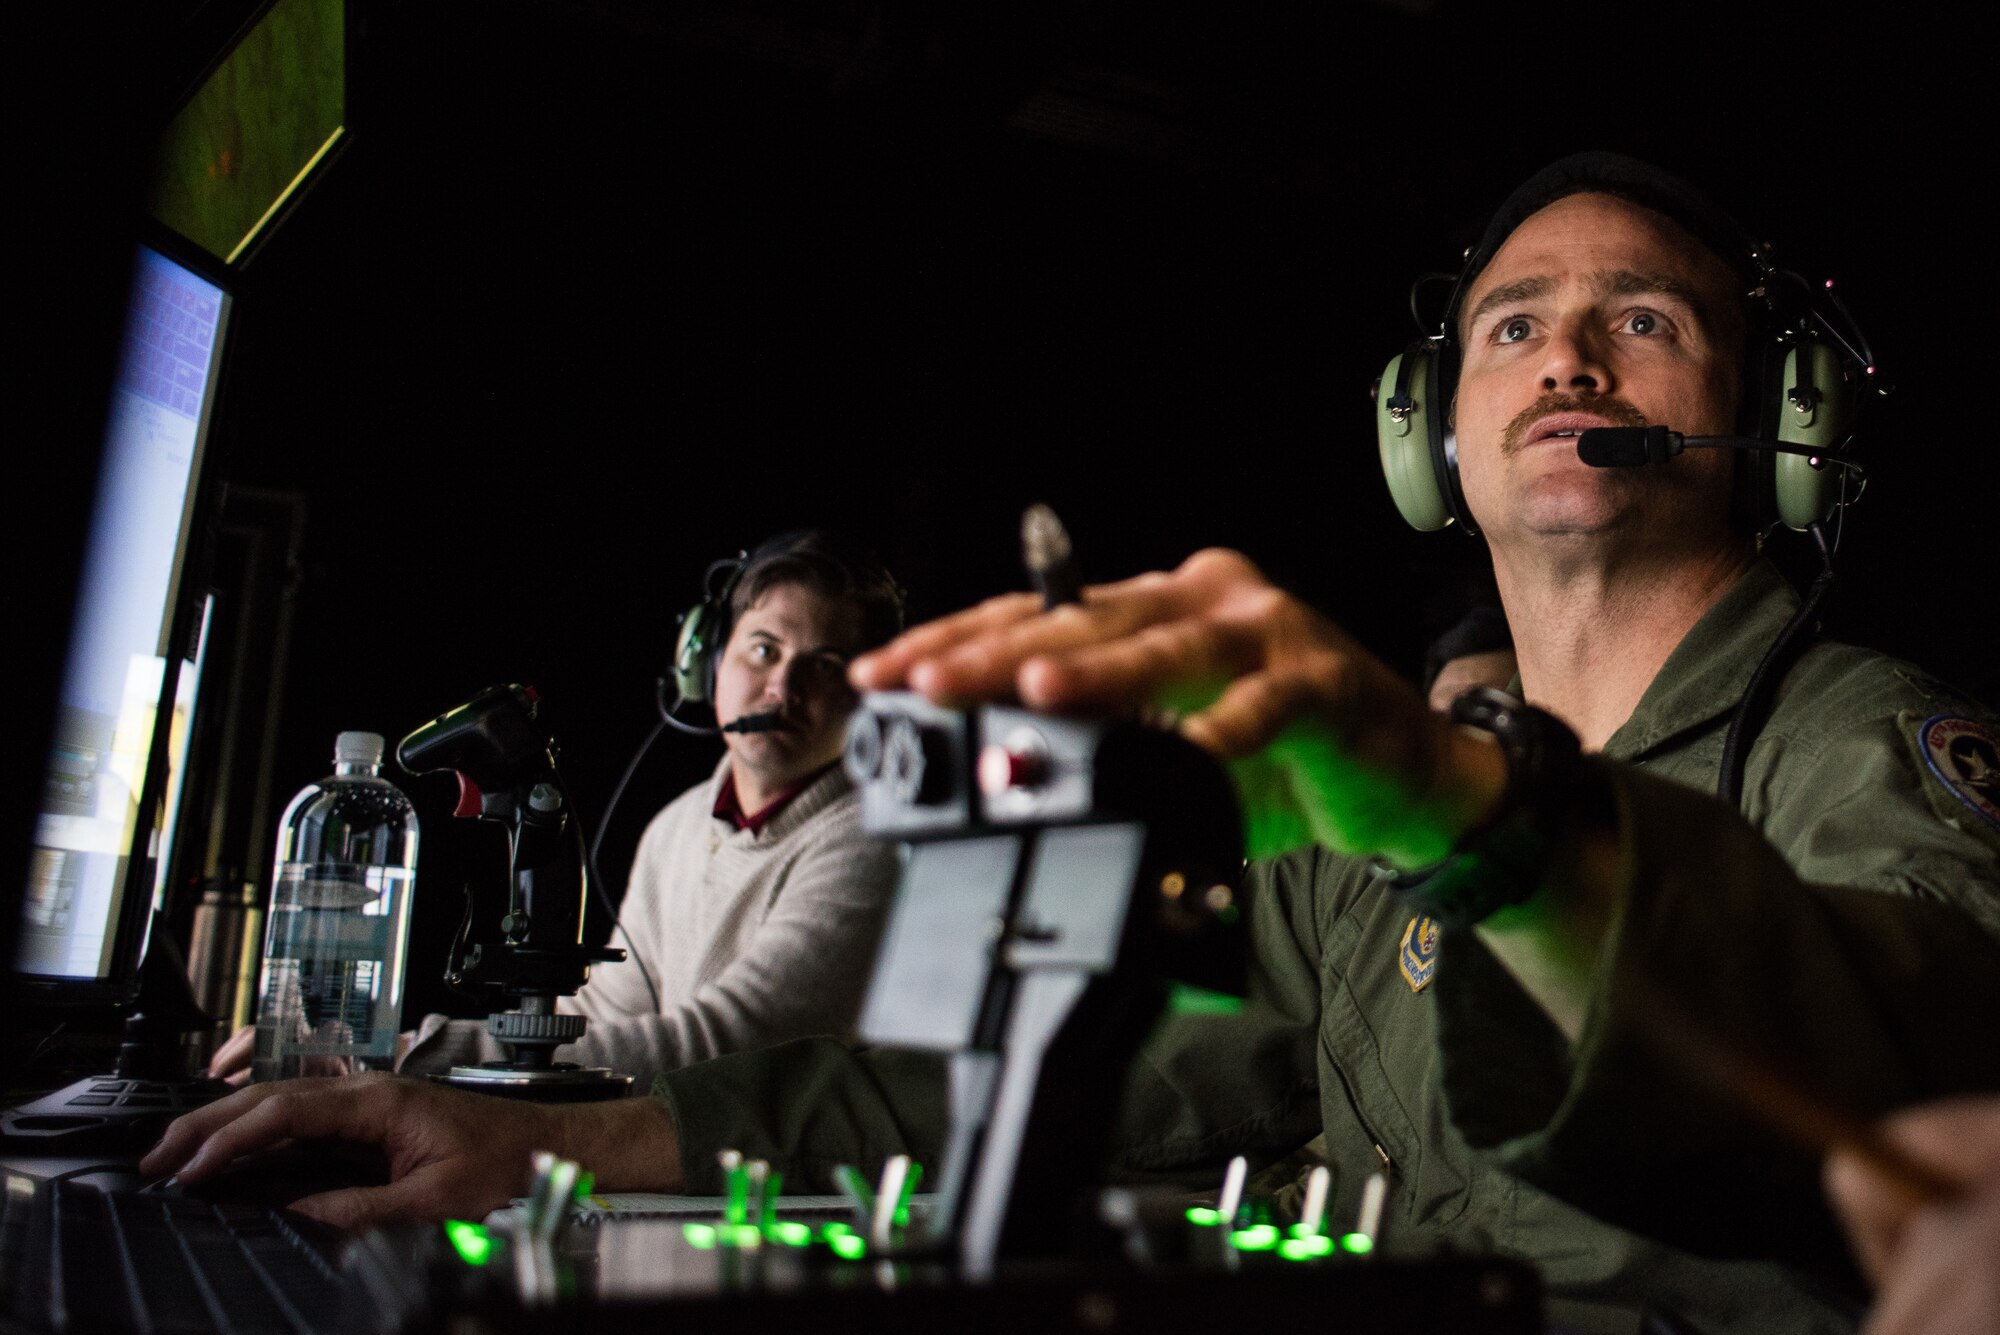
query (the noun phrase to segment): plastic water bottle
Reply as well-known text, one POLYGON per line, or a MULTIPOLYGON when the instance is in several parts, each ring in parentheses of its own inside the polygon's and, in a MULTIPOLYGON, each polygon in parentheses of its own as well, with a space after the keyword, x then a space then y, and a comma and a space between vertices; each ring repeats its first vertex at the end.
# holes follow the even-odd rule
POLYGON ((284 811, 276 854, 252 1068, 254 1081, 389 1068, 392 1064, 401 1016, 405 954, 418 844, 418 822, 407 796, 379 774, 385 739, 370 732, 342 732, 335 743, 334 774, 302 790, 284 811))

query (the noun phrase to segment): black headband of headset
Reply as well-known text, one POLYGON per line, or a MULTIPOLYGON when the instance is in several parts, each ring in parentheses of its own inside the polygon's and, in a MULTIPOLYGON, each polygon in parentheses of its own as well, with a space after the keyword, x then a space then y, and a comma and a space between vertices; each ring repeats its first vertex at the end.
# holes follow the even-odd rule
POLYGON ((1742 277, 1746 293, 1760 284, 1764 277, 1760 247, 1750 235, 1706 195, 1682 179, 1641 160, 1612 152, 1596 151, 1569 155, 1538 171, 1516 188, 1491 218, 1462 271, 1444 319, 1449 332, 1460 304, 1475 279, 1514 231, 1534 213, 1569 195, 1591 192, 1608 193, 1659 213, 1680 225, 1742 277))

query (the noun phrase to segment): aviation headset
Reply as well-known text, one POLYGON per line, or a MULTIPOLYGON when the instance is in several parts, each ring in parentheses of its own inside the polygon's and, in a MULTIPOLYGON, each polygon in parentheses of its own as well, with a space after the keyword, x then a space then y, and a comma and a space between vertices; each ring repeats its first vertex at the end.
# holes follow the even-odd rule
POLYGON ((1737 437, 1714 442, 1750 452, 1745 462, 1751 511, 1760 534, 1779 522, 1802 532, 1824 524, 1861 493, 1846 488, 1854 423, 1865 386, 1881 391, 1866 339, 1828 284, 1817 289, 1797 274, 1773 267, 1768 246, 1757 241, 1690 185, 1646 163, 1617 154, 1594 152, 1566 157, 1532 176, 1502 205, 1456 275, 1430 274, 1412 286, 1412 314, 1417 317, 1417 291, 1428 281, 1451 281, 1451 293, 1437 331, 1417 340, 1391 361, 1375 384, 1375 416, 1381 465, 1394 502, 1407 523, 1424 532, 1458 524, 1469 536, 1479 532, 1461 490, 1452 410, 1461 358, 1457 321, 1472 283, 1513 231, 1534 212, 1570 194, 1604 192, 1651 209, 1679 223, 1741 276, 1746 314, 1743 402, 1737 437), (1756 448, 1759 442, 1775 442, 1812 451, 1815 457, 1756 448))
POLYGON ((791 556, 806 566, 837 565, 847 570, 857 586, 851 591, 864 596, 877 592, 893 605, 895 629, 902 629, 906 594, 878 563, 828 534, 815 530, 793 530, 771 537, 754 548, 711 563, 703 576, 703 599, 680 615, 672 660, 666 676, 682 703, 713 703, 716 666, 733 627, 733 599, 747 572, 770 559, 791 556), (880 589, 873 588, 879 574, 880 589))

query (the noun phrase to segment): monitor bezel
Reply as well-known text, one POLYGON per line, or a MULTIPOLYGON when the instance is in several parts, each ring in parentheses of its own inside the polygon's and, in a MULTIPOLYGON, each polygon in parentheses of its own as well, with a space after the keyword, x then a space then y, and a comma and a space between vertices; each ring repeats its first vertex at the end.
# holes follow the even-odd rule
MULTIPOLYGON (((118 1008, 134 1000, 157 911, 172 888, 156 889, 158 853, 170 843, 165 831, 154 840, 166 794, 167 764, 174 705, 188 645, 210 592, 208 574, 223 483, 215 466, 215 431, 219 408, 227 397, 232 339, 238 296, 237 272, 173 230, 149 219, 133 235, 128 295, 120 319, 129 319, 131 290, 138 271, 140 247, 148 248, 216 287, 222 296, 210 389, 197 424, 181 560, 171 578, 166 656, 131 841, 120 877, 117 919, 107 973, 88 977, 29 973, 10 960, 11 988, 19 1004, 39 1009, 118 1008)), ((23 910, 20 885, 12 909, 18 919, 23 910)), ((199 690, 190 708, 197 713, 204 707, 199 690)), ((73 601, 70 635, 75 634, 75 605, 73 601)))

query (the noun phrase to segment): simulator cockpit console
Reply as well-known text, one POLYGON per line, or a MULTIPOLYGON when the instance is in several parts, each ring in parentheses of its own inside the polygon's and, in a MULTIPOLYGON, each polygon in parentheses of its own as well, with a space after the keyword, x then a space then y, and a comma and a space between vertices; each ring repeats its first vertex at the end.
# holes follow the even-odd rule
POLYGON ((859 1026, 865 1041, 941 1053, 948 1069, 951 1128, 927 1245, 952 1252, 968 1277, 985 1278, 1001 1256, 1091 1251, 1096 1227, 1092 1208, 1127 1063, 1158 1021, 1174 983, 1233 993, 1242 989, 1241 828, 1232 788, 1216 762, 1174 733, 1133 724, 1047 717, 1004 706, 948 712, 911 693, 868 695, 850 725, 845 761, 862 794, 864 829, 908 844, 908 857, 859 1026))
POLYGON ((1239 816, 1229 781, 1213 759, 1172 732, 1131 723, 1054 718, 1000 705, 954 712, 905 693, 866 695, 848 730, 846 763, 861 792, 865 829, 905 843, 906 860, 859 1027, 865 1042, 939 1054, 944 1063, 950 1126, 930 1195, 910 1198, 922 1166, 894 1155, 873 1188, 854 1166, 794 1189, 839 1189, 841 1196, 780 1196, 777 1167, 725 1152, 726 1195, 713 1201, 651 1197, 636 1215, 572 1205, 580 1166, 545 1163, 518 1217, 371 1234, 348 1252, 349 1329, 443 1330, 535 1320, 553 1328, 713 1319, 811 1329, 829 1320, 870 1331, 1195 1329, 1242 1320, 1372 1331, 1532 1332, 1541 1329, 1539 1283, 1526 1265, 1484 1256, 1377 1257, 1387 1177, 1372 1178, 1353 1229, 1329 1227, 1329 1169, 1315 1171, 1299 1223, 1281 1227, 1247 1191, 1241 1159, 1212 1205, 1173 1189, 1106 1185, 1112 1129, 1127 1068, 1149 1032, 1193 988, 1206 1011, 1245 987, 1246 931, 1239 816))

